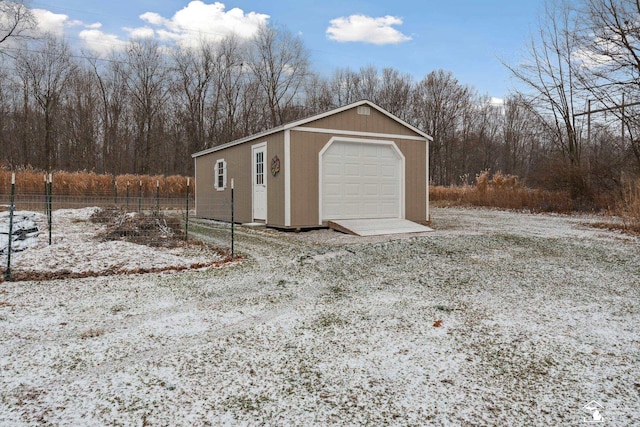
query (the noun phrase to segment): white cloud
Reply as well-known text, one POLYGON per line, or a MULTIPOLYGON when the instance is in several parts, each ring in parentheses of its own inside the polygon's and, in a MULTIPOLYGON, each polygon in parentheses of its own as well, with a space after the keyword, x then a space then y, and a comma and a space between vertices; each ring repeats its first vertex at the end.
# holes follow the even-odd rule
POLYGON ((37 21, 38 26, 37 31, 42 34, 47 33, 60 37, 63 36, 65 27, 75 22, 69 21, 69 16, 62 14, 58 14, 42 9, 32 9, 32 12, 37 21))
POLYGON ((403 22, 401 18, 391 16, 387 16, 376 18, 363 15, 352 15, 348 17, 340 17, 330 21, 330 27, 325 31, 329 39, 341 42, 361 42, 379 45, 392 44, 396 44, 410 40, 412 38, 405 35, 393 27, 395 25, 401 25, 403 22))
POLYGON ((593 36, 593 47, 586 47, 575 50, 572 54, 572 58, 580 63, 585 68, 594 70, 612 63, 614 57, 624 55, 624 51, 621 47, 622 42, 617 35, 613 35, 610 40, 600 37, 593 36), (599 52, 607 52, 609 55, 603 55, 599 52))
POLYGON ((162 16, 154 12, 147 12, 139 16, 142 20, 156 26, 165 25, 167 25, 171 22, 161 17, 162 16))
POLYGON ((105 33, 96 28, 89 28, 91 29, 84 30, 79 33, 79 36, 90 50, 98 54, 105 56, 112 52, 125 49, 127 43, 121 40, 115 35, 105 33))
POLYGON ((157 36, 164 41, 174 41, 182 46, 193 46, 201 40, 209 40, 216 41, 234 33, 243 38, 250 38, 255 34, 259 27, 267 22, 269 15, 261 14, 254 12, 245 13, 242 9, 236 8, 225 11, 226 5, 220 2, 209 4, 197 0, 191 2, 185 7, 177 12, 169 19, 150 11, 139 16, 141 20, 152 26, 159 27, 156 31, 157 36))
POLYGON ((151 28, 146 26, 144 27, 131 28, 125 27, 124 30, 128 32, 130 39, 138 39, 153 38, 155 35, 155 31, 151 28))
MULTIPOLYGON (((155 12, 146 12, 139 16, 145 25, 138 27, 124 27, 123 29, 131 39, 148 38, 157 38, 160 42, 174 43, 184 47, 194 46, 202 40, 218 41, 227 36, 234 34, 242 38, 249 38, 255 35, 260 26, 268 23, 269 15, 252 12, 245 13, 242 9, 234 8, 227 10, 224 3, 218 2, 208 4, 199 0, 189 2, 183 9, 178 11, 170 18, 166 18, 155 12)), ((122 50, 127 43, 118 36, 101 31, 102 24, 98 22, 89 24, 76 20, 71 20, 68 15, 54 13, 43 9, 32 9, 38 23, 38 32, 47 32, 59 36, 64 36, 65 30, 70 27, 78 26, 83 28, 78 34, 88 48, 99 54, 105 54, 113 50, 122 50)))

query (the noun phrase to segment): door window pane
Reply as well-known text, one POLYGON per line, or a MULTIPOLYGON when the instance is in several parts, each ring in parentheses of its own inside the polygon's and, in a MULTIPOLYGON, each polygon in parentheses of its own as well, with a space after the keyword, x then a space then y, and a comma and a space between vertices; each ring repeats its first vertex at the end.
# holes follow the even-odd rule
POLYGON ((264 152, 260 151, 256 153, 256 184, 260 185, 264 184, 264 152))

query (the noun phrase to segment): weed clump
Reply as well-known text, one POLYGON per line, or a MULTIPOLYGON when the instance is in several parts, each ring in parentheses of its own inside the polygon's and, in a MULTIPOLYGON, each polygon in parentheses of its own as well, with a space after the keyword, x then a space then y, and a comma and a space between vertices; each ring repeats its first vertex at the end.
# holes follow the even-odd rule
POLYGON ((98 234, 98 238, 103 241, 123 240, 134 243, 155 247, 177 247, 182 245, 184 241, 184 233, 180 219, 174 216, 168 216, 156 211, 148 212, 126 212, 117 208, 97 209, 90 218, 93 223, 106 224, 106 229, 98 234))

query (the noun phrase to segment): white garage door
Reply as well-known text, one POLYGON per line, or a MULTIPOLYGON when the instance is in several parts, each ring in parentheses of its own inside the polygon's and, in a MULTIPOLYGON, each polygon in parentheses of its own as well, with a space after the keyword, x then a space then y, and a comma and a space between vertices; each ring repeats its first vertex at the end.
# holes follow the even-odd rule
POLYGON ((394 146, 388 144, 338 141, 334 141, 321 156, 322 172, 321 177, 322 183, 321 198, 322 220, 372 218, 402 218, 401 204, 402 186, 402 161, 394 146))

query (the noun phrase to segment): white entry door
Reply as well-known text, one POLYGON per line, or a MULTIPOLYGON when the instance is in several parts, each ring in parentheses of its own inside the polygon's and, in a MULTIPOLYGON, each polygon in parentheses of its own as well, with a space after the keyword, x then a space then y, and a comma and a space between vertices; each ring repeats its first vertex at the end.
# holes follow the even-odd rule
POLYGON ((344 219, 403 218, 403 163, 401 155, 392 143, 369 143, 365 141, 345 141, 339 140, 332 143, 321 156, 321 220, 344 219))
POLYGON ((252 166, 253 170, 252 175, 253 220, 259 220, 266 221, 267 217, 267 181, 265 173, 266 149, 266 143, 265 143, 252 146, 252 166))

